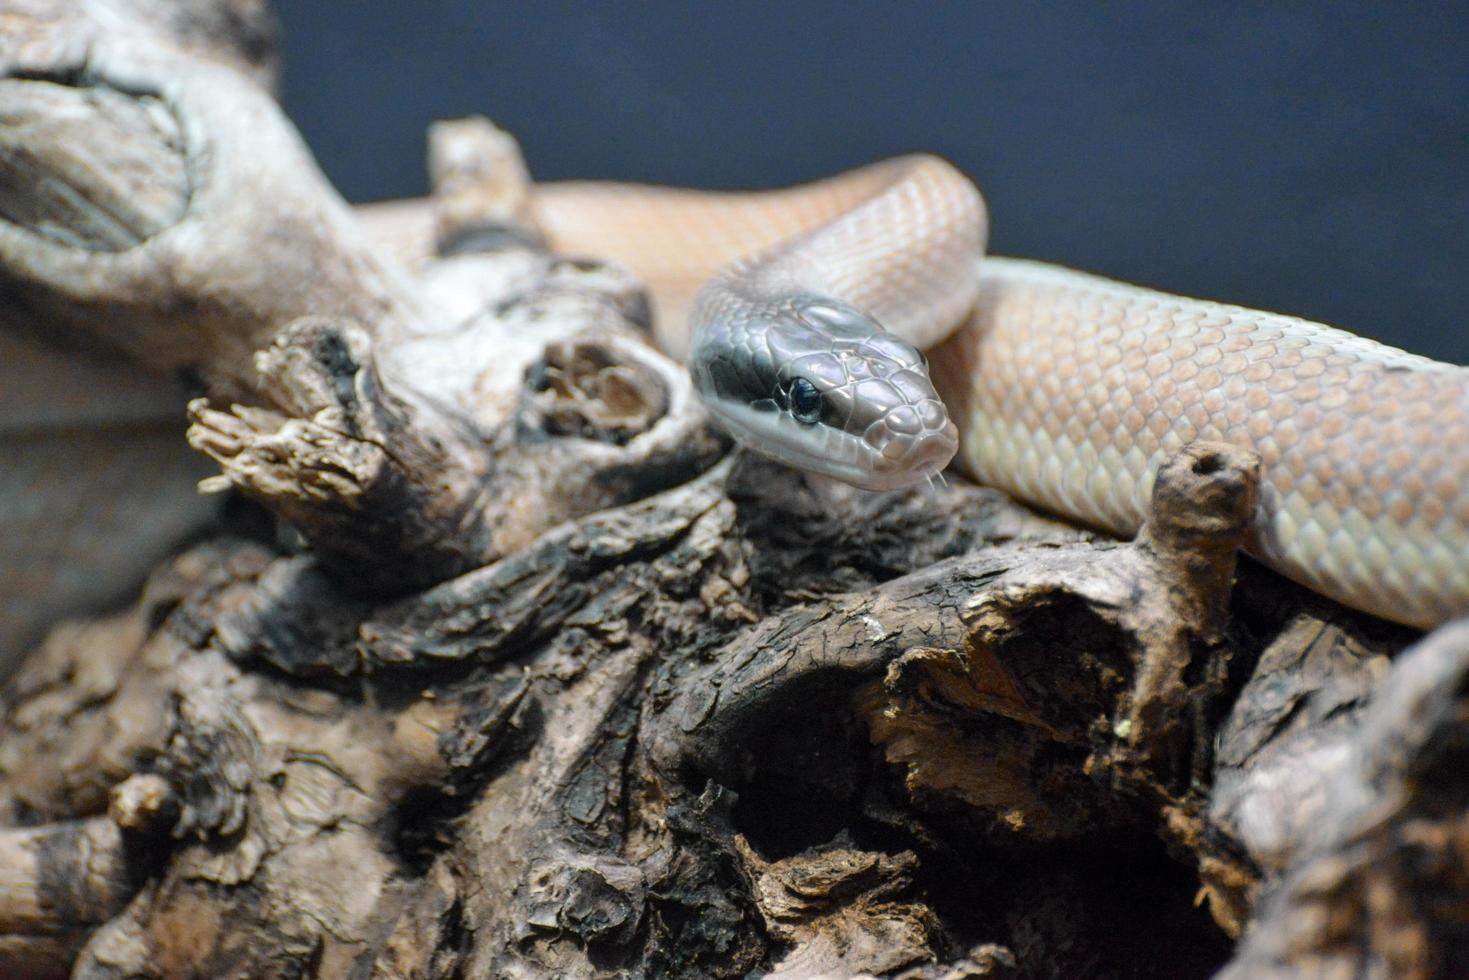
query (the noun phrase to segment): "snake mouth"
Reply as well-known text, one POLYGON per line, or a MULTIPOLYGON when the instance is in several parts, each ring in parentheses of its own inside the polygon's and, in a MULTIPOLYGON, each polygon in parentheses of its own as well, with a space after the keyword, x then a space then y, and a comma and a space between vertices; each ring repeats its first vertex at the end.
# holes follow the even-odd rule
POLYGON ((958 447, 958 432, 953 422, 945 418, 942 427, 927 430, 916 435, 904 435, 885 430, 870 435, 863 441, 872 456, 871 473, 867 485, 869 489, 894 489, 910 485, 931 477, 944 469, 956 454, 958 447))
POLYGON ((872 490, 884 490, 899 489, 919 483, 940 473, 948 464, 955 454, 957 447, 935 444, 921 448, 908 455, 898 464, 873 469, 859 485, 872 490))

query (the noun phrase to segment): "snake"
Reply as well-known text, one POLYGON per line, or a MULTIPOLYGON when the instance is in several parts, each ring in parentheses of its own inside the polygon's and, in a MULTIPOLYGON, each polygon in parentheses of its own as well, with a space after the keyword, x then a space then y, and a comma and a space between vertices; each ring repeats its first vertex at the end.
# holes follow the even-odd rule
POLYGON ((661 346, 688 361, 696 386, 715 423, 755 452, 871 490, 896 489, 931 478, 949 465, 1030 505, 1121 537, 1135 536, 1147 516, 1155 475, 1165 461, 1195 440, 1226 442, 1255 452, 1260 460, 1260 488, 1247 552, 1274 571, 1350 607, 1417 628, 1430 628, 1469 610, 1469 371, 1305 319, 1165 293, 1038 261, 985 255, 989 214, 973 181, 938 156, 916 155, 878 163, 814 183, 771 191, 725 192, 584 181, 537 185, 536 216, 555 249, 617 259, 651 284, 661 346))
MULTIPOLYGON (((1037 261, 985 255, 988 209, 973 182, 942 158, 919 155, 885 161, 809 184, 775 190, 722 192, 595 181, 537 183, 532 200, 535 220, 552 250, 613 259, 631 268, 650 287, 656 343, 688 365, 712 420, 754 451, 869 490, 894 490, 929 480, 949 466, 1026 504, 1121 537, 1135 535, 1146 519, 1155 473, 1172 455, 1197 439, 1230 442, 1259 454, 1261 485, 1247 552, 1285 576, 1352 608, 1425 629, 1469 611, 1469 378, 1465 370, 1304 319, 1168 294, 1037 261)), ((191 487, 207 471, 180 439, 176 392, 149 376, 117 381, 115 367, 36 348, 23 336, 0 333, 0 449, 0 525, 12 560, 0 566, 0 673, 49 623, 67 613, 115 600, 208 511, 191 487), (98 492, 113 494, 117 521, 98 530, 98 492)), ((359 212, 368 235, 389 252, 402 245, 369 208, 359 212)))

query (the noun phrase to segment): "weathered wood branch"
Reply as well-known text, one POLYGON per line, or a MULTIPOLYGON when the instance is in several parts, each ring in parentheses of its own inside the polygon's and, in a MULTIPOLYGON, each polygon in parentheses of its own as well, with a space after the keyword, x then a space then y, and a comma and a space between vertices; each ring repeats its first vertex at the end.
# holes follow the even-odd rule
MULTIPOLYGON (((1256 493, 1255 460, 1230 446, 1191 445, 1158 474, 1150 520, 1135 543, 1100 540, 969 484, 869 495, 738 454, 707 428, 684 371, 646 343, 648 306, 635 279, 616 267, 546 254, 515 143, 480 120, 436 128, 430 145, 435 197, 352 214, 325 183, 260 83, 273 62, 250 3, 197 3, 195 19, 142 0, 133 27, 102 32, 95 5, 28 2, 29 26, 0 40, 0 252, 1 327, 61 363, 83 355, 191 375, 190 441, 220 467, 206 485, 256 505, 158 567, 128 610, 56 627, 0 690, 0 865, 0 956, 11 975, 456 976, 1140 976, 1340 974, 1425 977, 1457 973, 1466 953, 1461 790, 1463 626, 1419 638, 1332 605, 1247 562, 1235 563, 1256 493)), ((135 378, 118 405, 152 407, 135 378)))

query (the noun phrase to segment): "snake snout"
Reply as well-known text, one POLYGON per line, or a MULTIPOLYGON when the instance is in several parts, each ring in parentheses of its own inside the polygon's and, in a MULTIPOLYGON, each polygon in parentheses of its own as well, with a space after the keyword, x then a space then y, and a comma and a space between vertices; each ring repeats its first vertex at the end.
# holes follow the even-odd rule
POLYGON ((942 470, 958 450, 958 431, 939 402, 932 406, 905 406, 890 411, 879 423, 872 425, 864 435, 864 440, 874 452, 873 469, 876 482, 887 488, 896 488, 920 481, 942 470))

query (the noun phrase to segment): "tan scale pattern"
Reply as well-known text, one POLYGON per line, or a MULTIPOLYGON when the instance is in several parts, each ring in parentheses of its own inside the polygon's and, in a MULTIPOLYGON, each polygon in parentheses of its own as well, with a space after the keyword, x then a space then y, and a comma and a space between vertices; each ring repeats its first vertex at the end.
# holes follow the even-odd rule
POLYGON ((972 183, 950 165, 938 158, 917 156, 893 161, 893 182, 837 220, 792 240, 769 255, 734 267, 770 276, 770 292, 784 284, 847 302, 874 317, 889 330, 920 347, 928 347, 949 334, 973 306, 978 284, 973 259, 984 251, 988 221, 983 201, 972 183))
POLYGON ((714 274, 740 257, 752 255, 853 210, 893 180, 894 162, 883 162, 803 186, 763 191, 720 192, 634 184, 570 181, 537 185, 534 202, 537 218, 553 248, 559 252, 614 259, 629 267, 652 287, 658 343, 673 356, 683 357, 687 349, 687 317, 697 293, 714 274))
POLYGON ((1469 372, 1301 319, 1168 295, 1038 263, 990 258, 983 263, 980 300, 969 324, 929 354, 936 383, 961 431, 960 464, 976 479, 1058 512, 1125 536, 1137 532, 1161 461, 1191 441, 1208 438, 1253 448, 1262 459, 1262 491, 1252 552, 1277 570, 1344 603, 1405 623, 1428 627, 1469 609, 1469 372))

